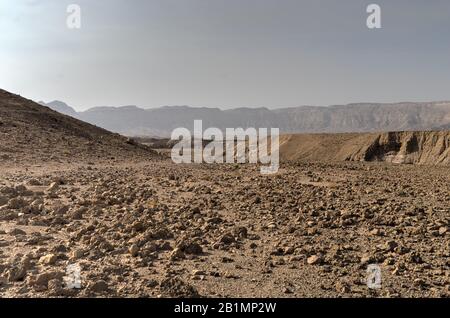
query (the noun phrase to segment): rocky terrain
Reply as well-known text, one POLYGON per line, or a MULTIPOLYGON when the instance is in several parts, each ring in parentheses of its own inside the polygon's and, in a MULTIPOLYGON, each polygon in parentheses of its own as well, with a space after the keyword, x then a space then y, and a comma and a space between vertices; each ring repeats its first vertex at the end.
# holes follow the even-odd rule
POLYGON ((262 176, 255 165, 176 165, 133 141, 56 113, 15 95, 0 91, 0 211, 0 297, 450 297, 450 242, 449 238, 450 204, 450 174, 448 165, 398 165, 382 162, 355 162, 292 160, 283 162, 278 175, 262 176), (381 289, 369 289, 367 285, 367 267, 376 263, 382 271, 381 289), (79 286, 71 286, 71 268, 80 268, 79 286))
POLYGON ((357 163, 325 164, 301 164, 283 167, 279 174, 271 177, 261 176, 255 166, 181 166, 163 161, 149 164, 124 163, 53 167, 3 168, 0 183, 0 295, 4 297, 86 296, 125 297, 175 297, 188 296, 269 297, 450 297, 449 245, 450 179, 448 168, 357 163), (69 264, 78 264, 81 268, 81 289, 67 289, 63 281, 69 264), (382 271, 382 289, 368 289, 366 268, 370 264, 379 264, 382 271))

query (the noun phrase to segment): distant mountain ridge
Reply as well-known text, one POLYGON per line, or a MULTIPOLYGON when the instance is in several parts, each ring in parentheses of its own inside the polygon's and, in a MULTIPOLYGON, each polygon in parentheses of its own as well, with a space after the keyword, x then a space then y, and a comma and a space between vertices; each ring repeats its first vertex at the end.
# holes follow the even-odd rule
POLYGON ((44 106, 46 106, 57 112, 74 117, 78 116, 77 115, 77 112, 73 108, 69 106, 65 103, 61 101, 55 101, 57 100, 47 103, 47 104, 41 101, 38 103, 44 106))
POLYGON ((114 132, 129 136, 151 136, 168 137, 175 128, 184 127, 192 130, 194 120, 202 118, 204 128, 215 127, 222 129, 234 127, 268 127, 278 127, 282 133, 335 133, 358 132, 409 131, 444 130, 450 128, 450 102, 433 102, 415 103, 409 102, 384 104, 378 103, 358 103, 325 107, 321 106, 304 106, 271 110, 267 108, 240 108, 225 110, 215 108, 180 106, 169 106, 153 109, 145 109, 135 106, 113 107, 95 107, 83 112, 77 112, 71 107, 60 101, 49 102, 40 104, 62 113, 114 132))

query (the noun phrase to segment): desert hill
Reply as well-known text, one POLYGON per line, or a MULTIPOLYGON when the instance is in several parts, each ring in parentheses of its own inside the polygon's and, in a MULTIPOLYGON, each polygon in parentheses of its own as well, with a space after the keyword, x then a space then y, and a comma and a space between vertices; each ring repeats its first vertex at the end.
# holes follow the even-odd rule
POLYGON ((109 159, 113 157, 122 156, 129 158, 136 156, 153 156, 154 152, 144 146, 136 144, 127 138, 73 118, 59 113, 32 101, 0 89, 0 157, 2 162, 14 158, 14 160, 40 161, 66 159, 72 158, 76 155, 77 159, 109 159))

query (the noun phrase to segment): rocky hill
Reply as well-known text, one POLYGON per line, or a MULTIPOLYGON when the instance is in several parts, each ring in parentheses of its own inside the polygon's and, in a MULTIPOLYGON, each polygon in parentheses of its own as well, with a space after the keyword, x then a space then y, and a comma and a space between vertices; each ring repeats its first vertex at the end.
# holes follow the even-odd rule
POLYGON ((127 138, 73 118, 59 113, 32 101, 0 89, 0 161, 7 161, 11 160, 35 162, 53 160, 110 159, 118 156, 130 158, 138 156, 150 157, 154 156, 154 152, 141 145, 136 144, 127 138))

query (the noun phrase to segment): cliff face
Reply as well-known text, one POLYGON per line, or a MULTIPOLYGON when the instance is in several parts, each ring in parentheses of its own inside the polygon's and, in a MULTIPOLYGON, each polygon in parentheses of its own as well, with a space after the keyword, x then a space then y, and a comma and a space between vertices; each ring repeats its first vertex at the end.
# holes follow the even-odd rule
POLYGON ((282 159, 287 160, 328 161, 382 161, 403 164, 450 164, 450 131, 420 131, 416 132, 400 132, 349 134, 319 134, 297 135, 285 135, 281 137, 280 144, 280 154, 282 159))
POLYGON ((383 161, 395 163, 418 164, 450 164, 450 132, 446 131, 440 131, 438 132, 393 132, 380 134, 375 139, 362 153, 359 158, 365 161, 383 161))

